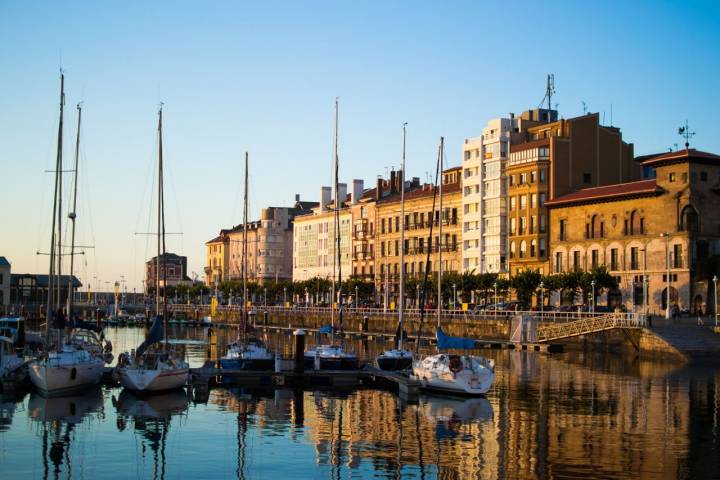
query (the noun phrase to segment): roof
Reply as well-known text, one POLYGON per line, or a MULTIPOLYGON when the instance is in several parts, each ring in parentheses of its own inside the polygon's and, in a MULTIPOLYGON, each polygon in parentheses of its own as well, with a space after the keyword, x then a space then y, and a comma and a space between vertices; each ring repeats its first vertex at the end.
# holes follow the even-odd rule
POLYGON ((516 144, 510 146, 510 153, 513 153, 530 149, 545 146, 549 146, 550 142, 550 138, 541 138, 543 139, 534 140, 516 144))
POLYGON ((9 267, 10 265, 10 264, 7 259, 3 256, 0 256, 0 267, 9 267))
MULTIPOLYGON (((160 255, 160 258, 171 259, 177 259, 182 260, 188 258, 185 256, 181 256, 170 252, 166 252, 166 253, 160 255)), ((146 262, 147 263, 156 261, 154 260, 159 256, 155 256, 146 262)))
POLYGON ((546 202, 545 205, 549 207, 563 206, 572 204, 597 202, 604 201, 612 201, 630 197, 645 196, 650 196, 659 194, 663 191, 658 187, 655 179, 644 180, 603 186, 584 189, 567 194, 546 202))
POLYGON ((720 156, 712 153, 700 151, 695 149, 685 149, 681 150, 675 151, 653 156, 642 161, 642 165, 656 167, 662 165, 674 163, 682 163, 686 161, 693 160, 697 163, 707 163, 720 164, 720 156))
MULTIPOLYGON (((433 196, 436 187, 429 184, 424 184, 404 192, 404 197, 405 201, 416 199, 429 196, 433 196)), ((459 182, 451 183, 444 184, 442 190, 444 195, 461 191, 460 181, 459 182)), ((401 192, 396 192, 384 197, 377 202, 378 204, 387 203, 400 202, 401 192)))
MULTIPOLYGON (((22 273, 20 274, 11 274, 11 285, 17 286, 20 278, 35 278, 35 286, 43 288, 47 288, 48 284, 48 274, 36 274, 22 273)), ((66 286, 69 280, 69 275, 62 275, 60 280, 62 286, 66 286)), ((77 277, 73 275, 73 287, 78 288, 82 286, 82 284, 77 277)))

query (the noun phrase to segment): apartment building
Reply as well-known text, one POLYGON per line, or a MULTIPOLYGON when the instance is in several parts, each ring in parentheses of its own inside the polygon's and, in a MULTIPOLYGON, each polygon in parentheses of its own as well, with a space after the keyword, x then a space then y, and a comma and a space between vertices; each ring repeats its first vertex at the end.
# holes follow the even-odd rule
POLYGON ((168 252, 160 256, 160 268, 158 272, 158 257, 153 257, 146 262, 145 267, 145 285, 150 286, 154 286, 157 278, 156 276, 159 272, 159 282, 161 287, 165 285, 172 286, 193 283, 187 274, 187 257, 168 252))
POLYGON ((669 286, 670 302, 695 314, 715 310, 711 279, 698 267, 711 255, 720 255, 720 187, 720 156, 691 149, 652 156, 645 156, 642 166, 653 170, 656 178, 584 189, 563 195, 547 202, 551 224, 550 246, 551 272, 557 273, 575 269, 587 270, 602 264, 618 279, 619 289, 607 293, 600 303, 606 300, 610 306, 624 305, 637 311, 647 302, 649 313, 661 313, 666 307, 669 286))
POLYGON ((0 255, 0 306, 10 305, 10 295, 11 273, 11 265, 9 261, 4 257, 0 255))
POLYGON ((624 142, 619 128, 601 126, 597 112, 578 117, 529 127, 525 133, 525 141, 511 145, 507 164, 508 210, 509 273, 514 274, 525 269, 534 269, 546 274, 549 270, 548 257, 548 213, 545 205, 547 201, 580 189, 633 181, 641 178, 641 167, 633 160, 633 145, 624 142))

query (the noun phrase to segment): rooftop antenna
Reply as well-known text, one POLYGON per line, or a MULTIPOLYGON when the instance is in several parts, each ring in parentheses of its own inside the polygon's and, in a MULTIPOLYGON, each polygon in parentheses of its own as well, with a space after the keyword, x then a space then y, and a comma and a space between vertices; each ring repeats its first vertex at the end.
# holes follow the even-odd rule
POLYGON ((547 77, 546 93, 541 102, 539 108, 541 108, 547 98, 547 105, 548 110, 552 110, 552 104, 551 100, 552 96, 555 92, 554 81, 554 74, 548 74, 547 77))
POLYGON ((673 143, 674 149, 676 152, 678 149, 678 143, 673 143))
POLYGON ((689 143, 690 139, 697 133, 690 131, 687 119, 686 120, 685 125, 678 128, 678 134, 684 138, 685 138, 685 148, 689 150, 689 143))
POLYGON ((580 102, 582 103, 583 112, 583 116, 586 115, 587 111, 587 105, 585 101, 580 102))
POLYGON ((610 107, 610 125, 612 128, 613 124, 613 106, 611 102, 610 107))

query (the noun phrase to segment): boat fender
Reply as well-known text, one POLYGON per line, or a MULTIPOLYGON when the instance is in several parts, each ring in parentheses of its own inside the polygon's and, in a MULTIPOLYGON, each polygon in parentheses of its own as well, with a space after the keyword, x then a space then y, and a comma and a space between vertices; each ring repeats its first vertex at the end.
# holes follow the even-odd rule
POLYGON ((77 370, 74 366, 71 370, 70 375, 71 380, 75 380, 77 376, 77 370))
POLYGON ((459 372, 463 369, 463 366, 461 361, 460 358, 456 357, 451 357, 449 363, 449 369, 453 374, 457 374, 459 372))

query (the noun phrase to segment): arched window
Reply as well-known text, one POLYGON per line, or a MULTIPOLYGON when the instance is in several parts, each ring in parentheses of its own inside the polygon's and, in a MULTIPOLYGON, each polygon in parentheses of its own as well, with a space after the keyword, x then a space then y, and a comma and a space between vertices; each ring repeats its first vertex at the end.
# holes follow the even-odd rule
POLYGON ((531 239, 530 254, 531 257, 535 257, 536 253, 537 242, 534 238, 532 241, 531 239))
POLYGON ((591 238, 601 238, 603 235, 603 229, 601 223, 600 216, 596 214, 592 216, 591 225, 591 238))
POLYGON ((516 246, 515 241, 511 241, 510 246, 510 258, 514 258, 515 256, 516 250, 516 246))
POLYGON ((681 221, 680 228, 682 231, 693 232, 699 232, 699 220, 697 212, 692 205, 688 205, 684 207, 681 213, 681 221))
POLYGON ((637 210, 631 212, 630 219, 630 235, 637 235, 641 233, 641 221, 639 213, 637 210))
POLYGON ((527 245, 525 240, 522 240, 520 244, 520 249, 519 256, 520 258, 524 258, 526 254, 527 249, 527 245))

